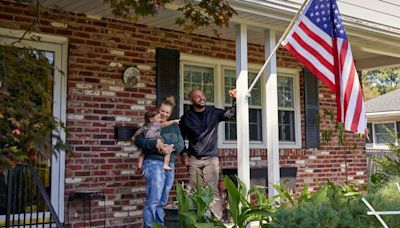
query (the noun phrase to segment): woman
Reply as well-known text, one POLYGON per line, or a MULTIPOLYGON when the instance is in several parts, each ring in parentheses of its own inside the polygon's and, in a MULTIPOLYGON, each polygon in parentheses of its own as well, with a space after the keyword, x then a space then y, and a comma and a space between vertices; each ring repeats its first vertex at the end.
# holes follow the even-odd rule
MULTIPOLYGON (((145 139, 142 133, 135 141, 136 146, 143 149, 141 150, 145 156, 143 164, 143 175, 146 180, 146 199, 144 207, 144 228, 153 227, 152 223, 164 224, 164 210, 163 208, 168 201, 168 197, 174 181, 174 163, 176 154, 182 151, 184 147, 184 143, 178 125, 172 125, 161 130, 161 135, 164 141, 153 139, 145 139), (163 158, 165 153, 171 153, 170 162, 171 171, 165 170, 163 167, 163 158)), ((162 121, 167 121, 171 114, 175 104, 172 96, 162 101, 158 108, 162 121)))

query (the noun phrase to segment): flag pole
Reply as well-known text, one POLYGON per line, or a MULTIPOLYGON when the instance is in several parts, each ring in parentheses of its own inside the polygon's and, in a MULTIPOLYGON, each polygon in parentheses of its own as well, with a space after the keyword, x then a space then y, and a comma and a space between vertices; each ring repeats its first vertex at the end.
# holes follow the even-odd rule
POLYGON ((294 17, 291 21, 289 25, 286 29, 281 37, 277 43, 275 47, 270 54, 266 61, 262 67, 248 90, 247 94, 247 98, 251 96, 251 94, 250 94, 255 85, 259 79, 266 66, 267 66, 270 61, 272 57, 275 53, 279 47, 281 43, 286 37, 294 25, 300 14, 303 9, 308 1, 309 0, 305 0, 298 11, 294 17))

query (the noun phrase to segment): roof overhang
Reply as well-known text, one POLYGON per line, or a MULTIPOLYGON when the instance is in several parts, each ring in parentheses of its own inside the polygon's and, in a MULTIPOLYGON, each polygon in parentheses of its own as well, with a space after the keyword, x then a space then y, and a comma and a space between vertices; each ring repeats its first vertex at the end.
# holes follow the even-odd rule
MULTIPOLYGON (((358 70, 400 65, 400 28, 391 26, 386 24, 381 24, 356 17, 343 14, 344 21, 358 70)), ((265 29, 276 30, 278 40, 299 8, 302 0, 229 0, 230 5, 239 13, 232 18, 230 27, 222 29, 220 38, 232 40, 235 40, 235 24, 244 24, 248 25, 248 43, 264 44, 264 33, 265 29)), ((41 3, 47 7, 61 9, 66 11, 83 13, 92 18, 115 18, 112 14, 110 8, 103 1, 93 0, 42 0, 41 3)), ((140 18, 137 23, 169 29, 181 31, 181 28, 175 24, 175 18, 181 14, 176 10, 181 5, 178 0, 174 4, 167 5, 166 9, 161 10, 157 16, 140 18)), ((213 26, 199 29, 195 33, 197 34, 214 37, 213 26)), ((346 7, 345 2, 350 0, 339 0, 339 6, 346 7)))
POLYGON ((387 119, 396 117, 400 118, 400 111, 388 111, 386 112, 382 112, 366 113, 368 119, 372 120, 377 119, 381 120, 383 119, 387 119))

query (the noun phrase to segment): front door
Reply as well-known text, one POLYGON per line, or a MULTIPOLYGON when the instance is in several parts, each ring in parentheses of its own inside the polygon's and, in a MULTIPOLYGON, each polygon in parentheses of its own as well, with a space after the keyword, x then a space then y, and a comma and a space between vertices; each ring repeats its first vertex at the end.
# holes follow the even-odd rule
MULTIPOLYGON (((53 101, 52 106, 53 116, 65 124, 66 117, 66 94, 67 82, 66 77, 67 70, 66 66, 67 62, 67 38, 40 34, 33 35, 37 38, 39 35, 40 39, 36 39, 33 42, 29 33, 24 40, 16 44, 21 47, 30 47, 44 52, 45 56, 53 67, 52 73, 54 81, 52 91, 52 97, 53 101)), ((61 151, 58 153, 53 153, 51 159, 39 158, 33 164, 37 173, 49 196, 52 204, 62 223, 64 220, 64 189, 65 167, 65 153, 61 151)), ((13 211, 25 211, 24 218, 33 217, 33 221, 42 221, 49 216, 47 209, 39 209, 44 207, 39 206, 44 202, 35 202, 35 199, 30 199, 31 202, 15 203, 21 205, 12 205, 19 208, 13 211), (32 212, 27 215, 26 211, 32 212)), ((10 45, 19 39, 23 35, 23 31, 18 31, 0 28, 0 45, 10 45)), ((2 176, 0 183, 0 198, 5 198, 7 186, 5 182, 6 178, 6 174, 1 174, 2 176)), ((6 211, 5 210, 4 201, 0 203, 0 225, 4 224, 6 211)), ((22 180, 27 189, 34 188, 30 182, 22 180)), ((65 141, 65 133, 60 130, 61 134, 61 138, 65 141)), ((20 193, 24 191, 24 189, 20 189, 20 193)))

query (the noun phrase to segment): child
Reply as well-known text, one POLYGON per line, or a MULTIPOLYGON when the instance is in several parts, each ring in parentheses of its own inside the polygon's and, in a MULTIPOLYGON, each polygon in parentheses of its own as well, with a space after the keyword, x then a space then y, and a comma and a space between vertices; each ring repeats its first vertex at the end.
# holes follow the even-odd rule
MULTIPOLYGON (((161 133, 161 129, 167 127, 168 127, 174 124, 179 124, 179 119, 162 122, 161 121, 161 117, 159 113, 154 111, 149 111, 145 113, 145 124, 140 128, 136 131, 132 137, 132 139, 133 143, 136 139, 136 137, 143 133, 145 138, 150 139, 161 139, 162 141, 161 133)), ((164 163, 163 168, 166 170, 172 170, 172 169, 169 165, 170 158, 170 154, 165 154, 164 157, 164 163)), ((138 170, 141 170, 144 158, 144 157, 143 153, 139 156, 138 165, 138 170)))

